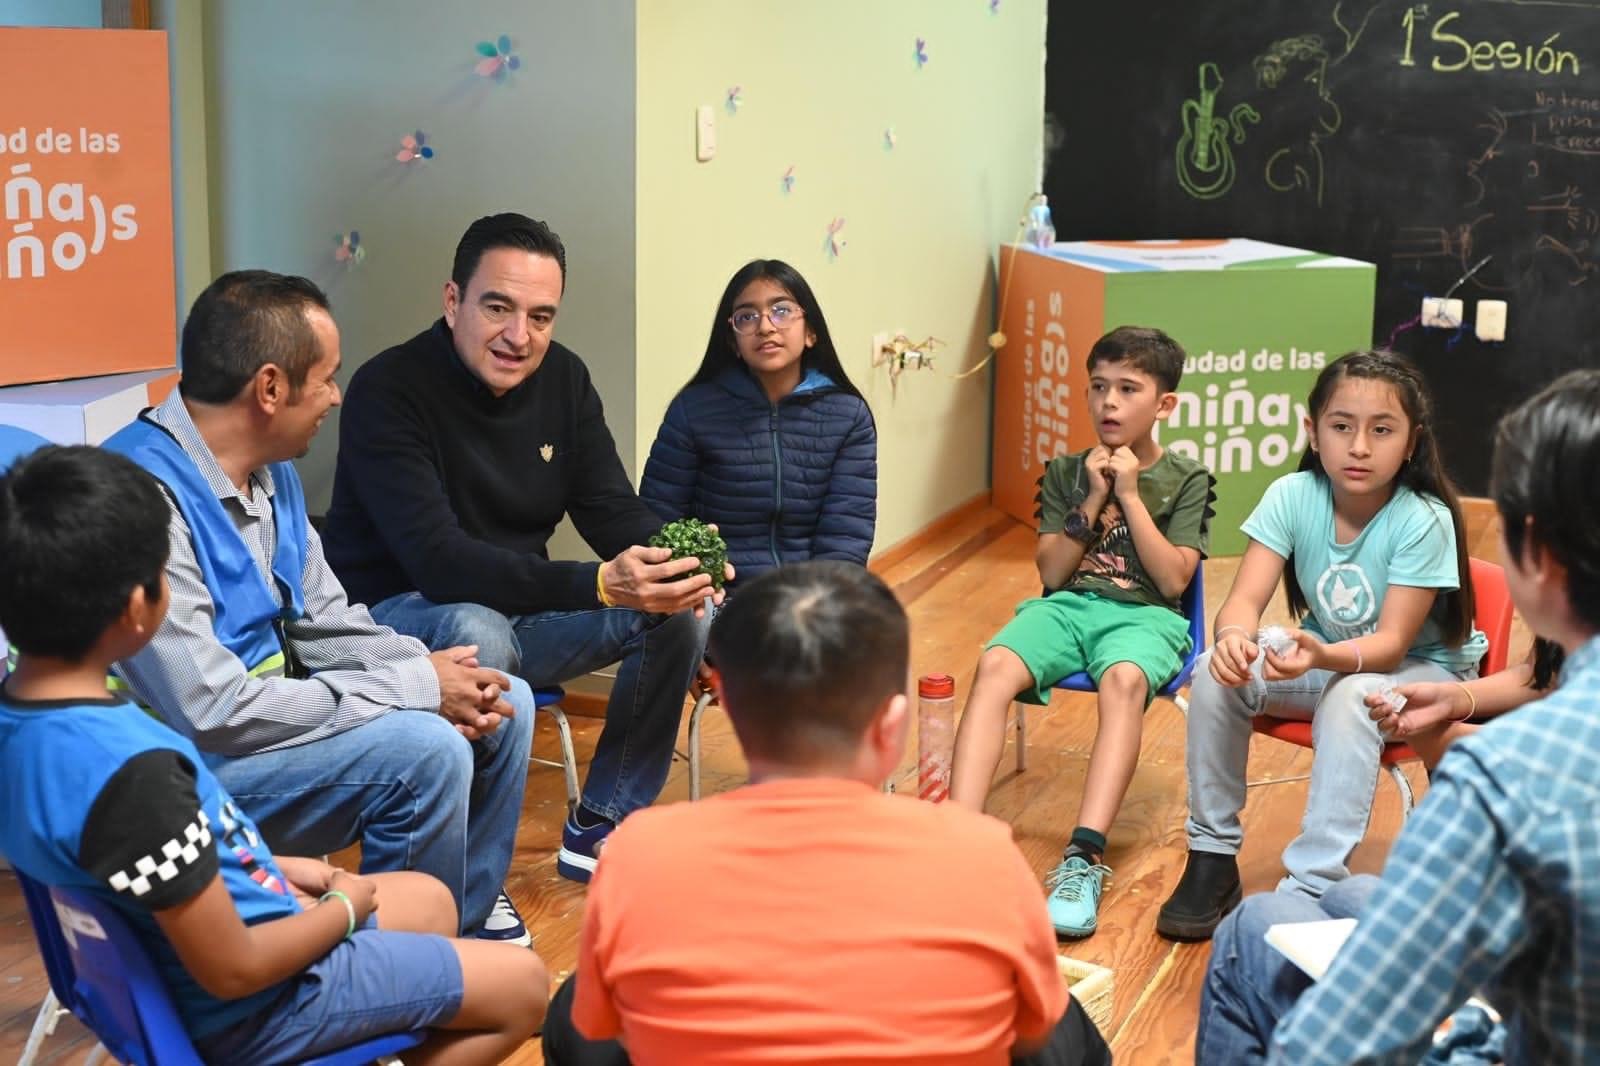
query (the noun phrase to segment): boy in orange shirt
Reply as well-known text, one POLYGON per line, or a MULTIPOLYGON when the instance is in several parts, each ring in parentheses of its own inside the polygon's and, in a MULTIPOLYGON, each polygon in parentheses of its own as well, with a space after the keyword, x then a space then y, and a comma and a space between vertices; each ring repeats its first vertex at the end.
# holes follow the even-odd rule
POLYGON ((855 564, 810 561, 769 572, 728 602, 710 632, 717 690, 749 762, 751 784, 702 802, 635 811, 609 839, 588 894, 576 974, 560 989, 547 1014, 543 1049, 551 1066, 604 1064, 915 1063, 924 1066, 1110 1063, 1104 1040, 1066 990, 1057 968, 1054 935, 1037 882, 1003 823, 958 807, 884 796, 877 787, 899 763, 908 727, 908 626, 904 611, 884 583, 855 564))

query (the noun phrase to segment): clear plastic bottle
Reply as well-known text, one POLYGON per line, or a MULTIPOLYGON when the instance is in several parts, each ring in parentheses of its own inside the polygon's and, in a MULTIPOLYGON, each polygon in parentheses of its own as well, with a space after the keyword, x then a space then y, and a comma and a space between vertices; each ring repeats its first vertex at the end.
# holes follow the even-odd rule
POLYGON ((919 678, 918 751, 918 798, 937 803, 947 798, 950 780, 955 728, 954 697, 954 678, 946 674, 930 674, 919 678))
POLYGON ((1029 209, 1027 222, 1024 231, 1024 242, 1033 248, 1047 252, 1055 242, 1055 231, 1047 197, 1039 193, 1029 209))

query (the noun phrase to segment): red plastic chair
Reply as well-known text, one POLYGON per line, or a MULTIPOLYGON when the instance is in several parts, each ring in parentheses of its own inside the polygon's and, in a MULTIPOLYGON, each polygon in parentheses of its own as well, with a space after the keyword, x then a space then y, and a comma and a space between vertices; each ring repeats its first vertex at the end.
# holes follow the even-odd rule
MULTIPOLYGON (((1487 676, 1506 667, 1510 631, 1514 609, 1502 566, 1472 557, 1469 561, 1475 604, 1474 624, 1488 638, 1488 649, 1480 663, 1480 676, 1487 676)), ((1385 745, 1380 758, 1380 765, 1387 770, 1401 796, 1403 818, 1409 815, 1414 806, 1414 795, 1408 780, 1400 768, 1403 763, 1415 761, 1421 757, 1405 742, 1392 742, 1385 745)), ((1312 747, 1312 724, 1305 721, 1278 719, 1263 715, 1252 719, 1253 732, 1308 749, 1312 747)))

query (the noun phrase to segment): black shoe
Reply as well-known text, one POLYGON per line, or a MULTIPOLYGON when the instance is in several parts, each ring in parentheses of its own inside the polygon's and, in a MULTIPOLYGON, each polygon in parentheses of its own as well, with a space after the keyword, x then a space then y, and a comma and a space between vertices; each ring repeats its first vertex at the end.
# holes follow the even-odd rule
POLYGON ((1209 939, 1222 920, 1241 901, 1241 885, 1236 857, 1232 855, 1189 851, 1185 870, 1179 884, 1159 912, 1156 928, 1160 936, 1179 941, 1201 941, 1209 939))

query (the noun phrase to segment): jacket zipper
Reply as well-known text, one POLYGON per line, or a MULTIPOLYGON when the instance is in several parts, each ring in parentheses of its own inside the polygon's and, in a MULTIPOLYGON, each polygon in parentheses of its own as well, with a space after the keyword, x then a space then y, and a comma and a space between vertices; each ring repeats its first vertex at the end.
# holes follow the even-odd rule
POLYGON ((769 421, 774 469, 774 511, 769 528, 769 548, 774 566, 780 566, 781 562, 777 542, 778 524, 780 519, 783 500, 782 489, 782 461, 779 434, 779 409, 775 403, 771 408, 769 421))

